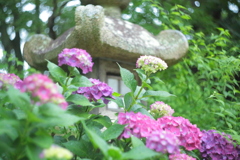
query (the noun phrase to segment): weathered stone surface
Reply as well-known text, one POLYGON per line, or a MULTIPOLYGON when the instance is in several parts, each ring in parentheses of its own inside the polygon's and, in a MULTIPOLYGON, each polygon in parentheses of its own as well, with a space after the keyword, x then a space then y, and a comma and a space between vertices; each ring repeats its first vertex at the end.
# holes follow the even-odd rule
POLYGON ((89 5, 87 4, 99 5, 103 6, 107 5, 112 6, 117 6, 122 9, 125 9, 128 5, 131 0, 80 0, 82 5, 89 5))
POLYGON ((154 36, 142 27, 120 19, 105 16, 103 7, 99 6, 88 5, 86 6, 80 6, 76 8, 75 16, 76 26, 66 32, 56 40, 51 40, 47 37, 42 35, 35 35, 24 45, 24 56, 29 65, 43 70, 46 63, 45 59, 55 62, 57 62, 57 55, 65 48, 79 48, 87 50, 93 57, 103 57, 113 59, 117 61, 122 61, 134 63, 140 55, 151 55, 160 57, 168 63, 168 65, 172 65, 179 61, 187 53, 188 47, 188 43, 186 38, 181 32, 173 30, 167 30, 162 32, 158 35, 154 36))

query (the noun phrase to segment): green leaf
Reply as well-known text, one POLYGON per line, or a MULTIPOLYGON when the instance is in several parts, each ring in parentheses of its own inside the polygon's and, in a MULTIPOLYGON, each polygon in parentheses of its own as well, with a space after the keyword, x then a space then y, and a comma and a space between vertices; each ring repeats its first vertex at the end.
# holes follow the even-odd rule
POLYGON ((62 126, 68 126, 72 125, 77 122, 86 118, 76 116, 71 114, 66 111, 62 109, 58 106, 50 103, 48 103, 39 107, 39 112, 41 115, 42 120, 46 123, 41 123, 37 124, 40 126, 44 126, 44 127, 57 125, 62 126))
POLYGON ((154 96, 165 97, 175 96, 175 95, 168 93, 170 92, 162 91, 155 91, 147 90, 143 95, 143 97, 150 97, 154 96))
POLYGON ((86 122, 82 121, 83 126, 91 142, 92 142, 94 146, 100 149, 105 156, 106 157, 107 157, 108 143, 107 145, 106 141, 103 140, 105 139, 103 139, 97 134, 91 130, 87 128, 85 123, 86 122))
POLYGON ((85 96, 77 94, 73 94, 71 95, 68 97, 67 97, 66 101, 71 102, 77 105, 86 106, 93 106, 85 96))
POLYGON ((139 139, 136 137, 131 135, 132 146, 135 148, 136 147, 141 146, 145 146, 143 142, 139 139))
POLYGON ((42 150, 43 149, 41 149, 35 145, 30 143, 26 146, 26 153, 28 157, 28 160, 42 160, 39 156, 42 150))
POLYGON ((72 79, 71 84, 72 85, 76 86, 77 87, 90 87, 94 84, 92 83, 91 82, 87 77, 81 75, 78 75, 72 79))
POLYGON ((109 157, 110 157, 114 160, 120 160, 122 156, 122 151, 117 147, 113 146, 109 146, 108 151, 109 152, 107 152, 109 157))
POLYGON ((123 131, 125 126, 123 125, 117 124, 115 124, 113 125, 107 129, 102 133, 102 136, 104 140, 108 140, 117 138, 123 131))
POLYGON ((130 92, 126 94, 125 93, 124 98, 125 110, 127 110, 131 105, 133 101, 133 99, 132 92, 130 92))
POLYGON ((0 135, 5 134, 9 137, 14 141, 18 136, 18 133, 16 129, 19 124, 18 125, 18 121, 12 120, 8 120, 2 119, 0 122, 0 135))
POLYGON ((121 94, 116 92, 115 93, 114 91, 112 95, 116 97, 122 96, 121 95, 121 94))
POLYGON ((29 142, 30 141, 38 146, 40 146, 42 148, 49 148, 53 142, 53 140, 49 133, 45 131, 41 130, 38 130, 35 137, 31 138, 29 138, 29 142))
POLYGON ((122 97, 116 97, 115 99, 112 99, 110 100, 114 102, 119 106, 117 107, 124 108, 124 104, 123 99, 122 97))
POLYGON ((138 108, 140 109, 136 109, 135 112, 139 112, 150 117, 150 118, 154 119, 152 115, 144 108, 138 108))
POLYGON ((107 128, 109 128, 112 124, 111 119, 107 116, 100 116, 102 117, 98 117, 93 120, 101 124, 107 128))
MULTIPOLYGON (((146 76, 145 72, 141 69, 135 69, 135 70, 138 74, 138 75, 142 81, 145 81, 147 76, 146 76)), ((148 78, 148 81, 145 83, 151 83, 151 82, 148 78)))
POLYGON ((64 84, 64 80, 66 79, 67 75, 67 73, 61 68, 55 64, 47 60, 48 64, 47 62, 47 67, 50 73, 54 80, 60 83, 60 84, 64 84))
POLYGON ((132 73, 128 70, 124 68, 123 68, 118 64, 120 69, 120 73, 123 81, 126 86, 131 89, 132 93, 133 92, 135 91, 137 86, 137 82, 134 78, 134 74, 132 73))
POLYGON ((74 76, 79 75, 80 75, 80 74, 79 70, 75 67, 68 66, 68 70, 71 74, 72 75, 76 75, 74 76))
POLYGON ((129 151, 122 154, 122 159, 145 159, 150 158, 155 156, 159 156, 160 154, 150 149, 145 146, 140 146, 133 148, 129 151))
POLYGON ((91 145, 89 144, 90 143, 83 140, 79 140, 81 141, 69 141, 65 143, 63 143, 64 148, 65 147, 74 154, 75 154, 80 157, 89 157, 89 152, 91 148, 91 145))
POLYGON ((12 87, 9 87, 8 91, 7 92, 9 98, 11 102, 12 103, 16 106, 14 107, 20 108, 24 110, 28 110, 31 109, 27 107, 30 107, 30 100, 29 96, 25 93, 20 92, 20 91, 12 87))
POLYGON ((16 116, 18 120, 27 119, 27 117, 26 113, 22 110, 18 109, 14 109, 13 112, 16 116))

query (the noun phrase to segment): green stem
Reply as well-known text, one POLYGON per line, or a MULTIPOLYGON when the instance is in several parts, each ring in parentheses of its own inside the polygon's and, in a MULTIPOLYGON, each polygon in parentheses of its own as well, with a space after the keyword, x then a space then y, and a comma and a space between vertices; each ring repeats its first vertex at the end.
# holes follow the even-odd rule
MULTIPOLYGON (((141 86, 141 87, 137 94, 134 98, 134 100, 130 106, 127 111, 130 111, 132 107, 138 99, 139 96, 143 89, 144 89, 143 84, 143 82, 141 86)), ((151 74, 146 74, 146 77, 144 81, 145 83, 147 81, 150 75, 151 74)))

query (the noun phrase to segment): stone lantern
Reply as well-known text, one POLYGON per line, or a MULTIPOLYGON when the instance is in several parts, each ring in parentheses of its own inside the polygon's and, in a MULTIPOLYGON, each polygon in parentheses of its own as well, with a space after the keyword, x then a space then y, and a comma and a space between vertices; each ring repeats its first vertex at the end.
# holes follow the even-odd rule
MULTIPOLYGON (((57 63, 58 54, 65 48, 80 48, 86 50, 93 58, 94 63, 93 72, 86 76, 97 79, 107 83, 112 86, 115 92, 126 93, 128 90, 121 81, 118 63, 123 67, 133 71, 137 59, 142 55, 150 55, 162 58, 170 66, 181 60, 187 52, 188 48, 188 43, 186 38, 180 31, 172 30, 165 30, 160 32, 156 37, 140 26, 123 20, 121 18, 121 10, 128 6, 130 0, 81 0, 82 5, 77 7, 75 13, 75 27, 71 28, 55 40, 53 40, 47 36, 40 34, 34 35, 29 41, 25 43, 23 53, 25 59, 31 67, 33 67, 42 70, 46 69, 46 59, 52 62, 57 63)), ((108 110, 119 110, 113 106, 111 107, 102 108, 101 113, 111 114, 108 110)))

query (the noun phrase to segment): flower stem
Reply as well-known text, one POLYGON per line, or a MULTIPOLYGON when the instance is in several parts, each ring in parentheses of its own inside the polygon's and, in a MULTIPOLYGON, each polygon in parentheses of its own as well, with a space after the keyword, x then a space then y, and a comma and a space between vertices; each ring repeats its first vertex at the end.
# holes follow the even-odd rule
MULTIPOLYGON (((138 98, 140 94, 144 88, 143 83, 141 85, 141 87, 137 94, 134 98, 134 100, 130 106, 127 110, 128 111, 130 111, 132 107, 138 99, 138 98)), ((143 82, 147 82, 147 81, 149 78, 150 74, 146 74, 146 77, 144 81, 143 82)))

